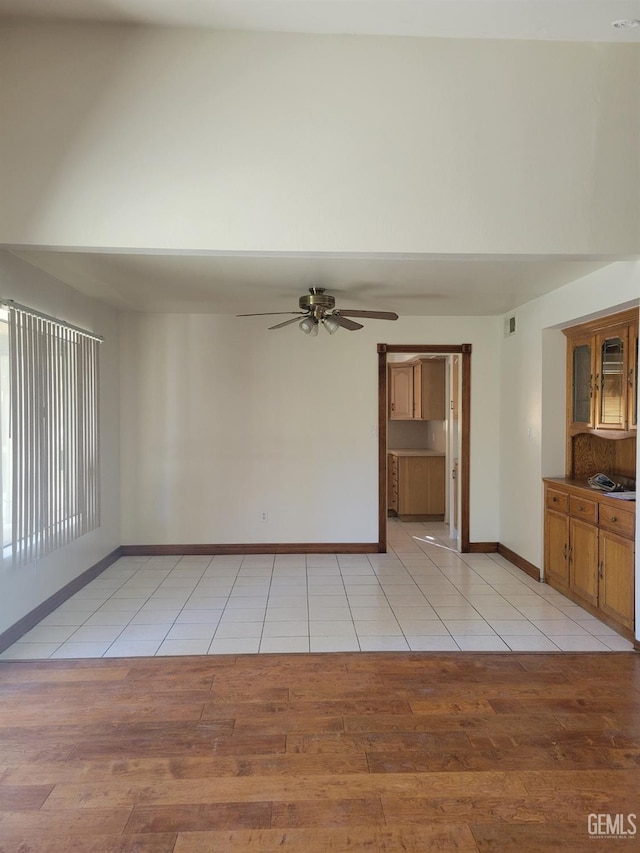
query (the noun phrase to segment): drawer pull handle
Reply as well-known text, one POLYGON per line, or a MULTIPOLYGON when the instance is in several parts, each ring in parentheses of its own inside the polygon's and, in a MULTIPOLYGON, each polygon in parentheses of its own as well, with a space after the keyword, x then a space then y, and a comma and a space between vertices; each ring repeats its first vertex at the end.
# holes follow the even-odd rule
POLYGON ((582 512, 583 511, 585 510, 585 507, 581 505, 579 505, 578 510, 582 512))
POLYGON ((555 495, 552 499, 553 502, 558 502, 558 497, 556 496, 555 495))
POLYGON ((614 523, 618 520, 616 516, 612 516, 611 518, 611 522, 614 523))

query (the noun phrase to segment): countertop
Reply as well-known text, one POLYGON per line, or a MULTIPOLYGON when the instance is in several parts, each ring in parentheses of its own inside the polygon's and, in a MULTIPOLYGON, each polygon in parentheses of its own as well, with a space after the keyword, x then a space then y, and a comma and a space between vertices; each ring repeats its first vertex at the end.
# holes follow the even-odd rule
POLYGON ((636 508, 636 501, 627 500, 623 500, 616 498, 604 491, 592 489, 586 480, 573 479, 564 477, 544 477, 543 481, 551 485, 555 484, 569 487, 575 490, 579 490, 587 494, 595 500, 606 503, 612 506, 616 506, 621 510, 625 511, 635 512, 636 508))
POLYGON ((421 449, 389 449, 387 453, 400 457, 443 457, 447 455, 443 452, 427 449, 421 449))

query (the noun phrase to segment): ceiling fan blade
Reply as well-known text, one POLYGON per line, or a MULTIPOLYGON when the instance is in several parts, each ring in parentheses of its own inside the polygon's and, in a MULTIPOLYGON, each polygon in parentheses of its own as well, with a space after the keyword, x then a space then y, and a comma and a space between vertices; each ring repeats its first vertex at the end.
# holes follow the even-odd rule
POLYGON ((398 320, 398 314, 394 312, 361 310, 341 310, 339 312, 340 316, 353 317, 360 317, 376 319, 393 320, 398 320))
POLYGON ((278 315, 284 315, 291 314, 302 315, 308 312, 297 311, 299 312, 265 312, 248 314, 244 314, 234 315, 237 317, 265 316, 278 315))
POLYGON ((268 326, 269 330, 278 329, 286 326, 293 323, 300 322, 299 317, 297 316, 293 318, 273 326, 269 327, 268 326))
POLYGON ((327 316, 329 316, 333 319, 342 327, 349 330, 357 330, 363 328, 363 325, 340 315, 341 314, 336 313, 327 316))

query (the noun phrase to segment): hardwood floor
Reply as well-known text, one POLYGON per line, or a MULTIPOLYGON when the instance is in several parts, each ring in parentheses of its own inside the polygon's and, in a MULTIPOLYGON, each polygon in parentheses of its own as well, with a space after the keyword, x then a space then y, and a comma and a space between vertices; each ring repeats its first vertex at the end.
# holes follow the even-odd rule
MULTIPOLYGON (((79 660, 0 663, 0 852, 5 853, 113 853, 179 853, 372 851, 576 851, 590 850, 588 814, 640 814, 640 656, 633 653, 489 654, 361 653, 79 660)), ((640 838, 626 837, 625 850, 640 849, 640 838)), ((622 842, 598 837, 602 850, 622 842)))

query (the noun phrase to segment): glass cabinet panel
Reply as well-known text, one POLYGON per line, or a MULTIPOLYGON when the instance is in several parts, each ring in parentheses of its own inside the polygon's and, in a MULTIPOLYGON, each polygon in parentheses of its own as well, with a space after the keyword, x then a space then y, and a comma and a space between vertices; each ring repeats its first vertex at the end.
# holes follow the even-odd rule
POLYGON ((599 338, 599 372, 596 376, 596 387, 598 391, 599 407, 599 414, 598 421, 599 425, 615 428, 624 428, 626 396, 626 379, 624 365, 624 343, 622 338, 618 336, 599 338))
POLYGON ((591 346, 585 343, 575 346, 573 353, 573 363, 572 368, 573 374, 572 389, 573 393, 572 402, 572 423, 580 423, 589 424, 591 420, 591 398, 592 394, 591 383, 591 346))

